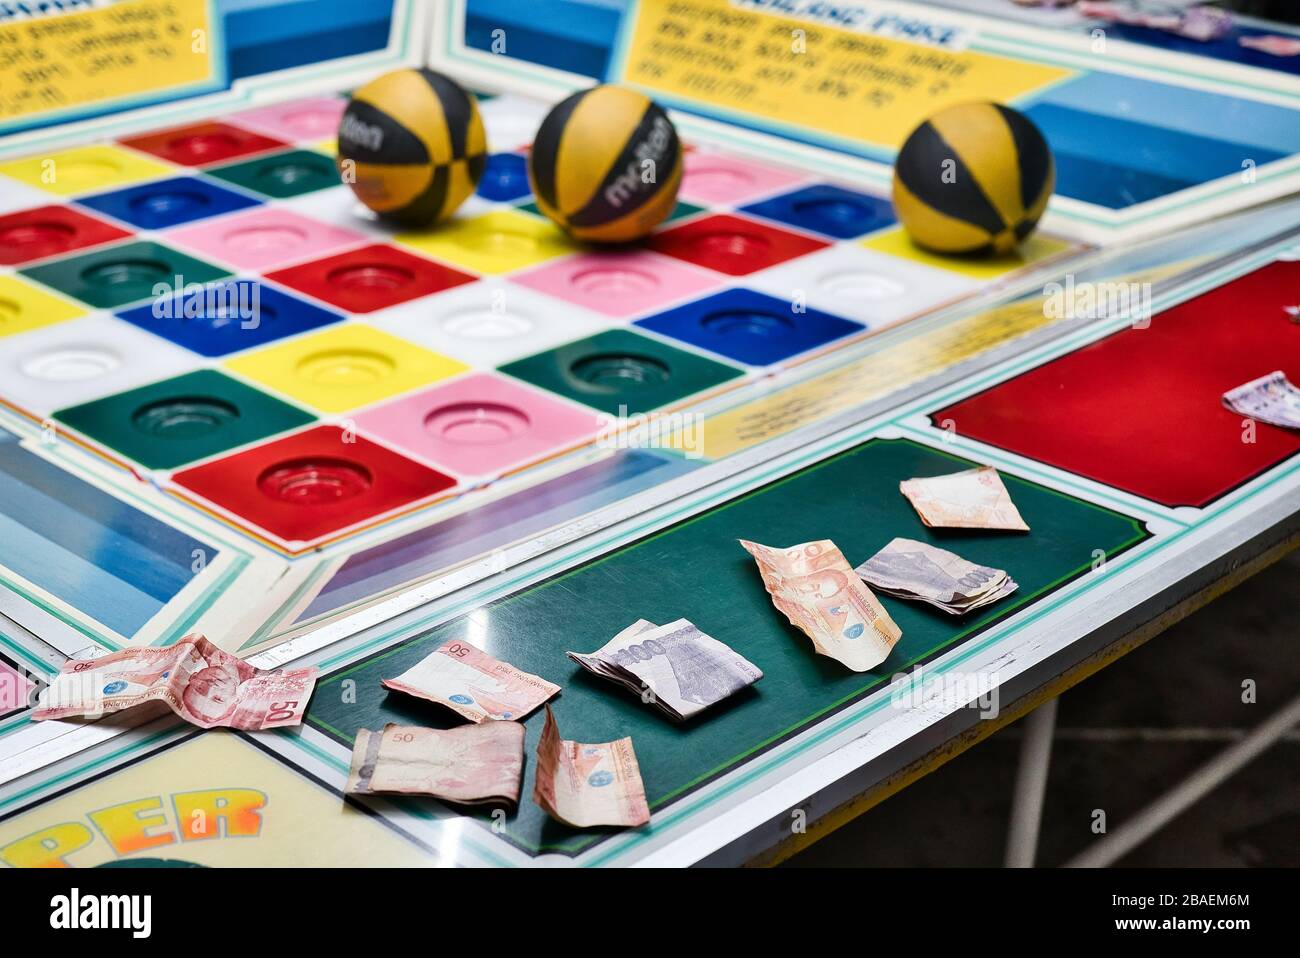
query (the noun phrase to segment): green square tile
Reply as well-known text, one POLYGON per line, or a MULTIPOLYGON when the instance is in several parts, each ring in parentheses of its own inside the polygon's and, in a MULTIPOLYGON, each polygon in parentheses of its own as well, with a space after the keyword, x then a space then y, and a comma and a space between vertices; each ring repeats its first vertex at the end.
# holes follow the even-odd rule
POLYGON ((648 412, 743 375, 741 370, 625 330, 615 329, 576 341, 501 366, 500 371, 615 416, 625 409, 628 416, 648 412))
POLYGON ((332 157, 310 150, 296 149, 227 165, 203 170, 205 174, 272 198, 287 198, 340 185, 341 179, 332 157))
POLYGON ((173 468, 310 423, 316 417, 214 370, 200 370, 55 412, 56 419, 150 469, 173 468))
MULTIPOLYGON (((662 229, 680 219, 705 211, 705 208, 679 200, 668 218, 655 229, 662 229)), ((546 218, 534 200, 515 208, 521 211, 546 218)))
POLYGON ((158 283, 174 290, 178 276, 181 284, 207 283, 230 275, 229 271, 173 250, 159 243, 139 241, 60 260, 23 270, 22 274, 97 308, 110 309, 154 297, 158 283))

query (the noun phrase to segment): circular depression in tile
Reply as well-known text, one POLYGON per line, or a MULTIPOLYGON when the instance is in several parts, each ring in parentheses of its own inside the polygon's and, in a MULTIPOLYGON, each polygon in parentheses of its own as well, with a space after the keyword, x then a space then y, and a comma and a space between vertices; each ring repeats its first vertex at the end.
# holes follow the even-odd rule
POLYGON ((132 259, 98 263, 84 269, 81 274, 81 279, 89 285, 104 288, 108 288, 125 285, 154 284, 172 279, 172 272, 166 264, 158 260, 140 259, 132 259))
POLYGON ((295 505, 309 506, 328 505, 364 494, 373 486, 373 478, 370 472, 360 464, 332 457, 304 457, 279 463, 268 468, 258 477, 257 484, 260 491, 269 498, 295 505))
POLYGON ((862 222, 873 219, 873 211, 865 203, 845 198, 830 198, 822 197, 797 200, 792 203, 792 208, 802 215, 852 229, 862 222))
POLYGON ((121 357, 107 348, 89 345, 81 347, 68 347, 42 352, 24 359, 19 367, 23 374, 33 379, 50 382, 79 382, 104 376, 120 368, 122 361, 121 357))
POLYGON ((279 121, 304 138, 321 137, 334 135, 337 131, 343 106, 340 102, 339 108, 334 110, 318 107, 308 107, 288 110, 280 115, 279 121))
POLYGON ((222 132, 205 133, 186 135, 174 138, 168 141, 168 149, 181 152, 200 158, 215 154, 220 155, 240 148, 240 141, 235 135, 222 132))
POLYGON ((489 308, 456 312, 440 320, 440 327, 445 333, 465 340, 482 341, 502 341, 529 334, 535 327, 534 322, 526 317, 489 308))
POLYGON ((128 204, 135 212, 158 216, 164 216, 210 205, 209 198, 199 192, 186 190, 169 190, 145 194, 132 198, 128 204))
POLYGON ((211 397, 180 397, 161 400, 144 405, 132 415, 132 422, 136 429, 146 434, 165 439, 194 439, 212 434, 239 418, 239 410, 233 404, 211 397))
POLYGON ((758 337, 770 337, 783 335, 795 330, 795 324, 791 318, 777 313, 754 310, 737 309, 713 312, 706 315, 701 319, 701 326, 710 332, 721 335, 744 335, 758 337))
POLYGON ((460 239, 460 245, 469 250, 488 255, 520 255, 534 252, 539 246, 538 238, 530 234, 505 228, 494 228, 480 232, 473 233, 460 239))
POLYGON ((429 434, 445 442, 460 445, 492 445, 508 442, 527 432, 531 426, 530 418, 522 411, 507 404, 488 402, 461 402, 446 405, 430 411, 424 419, 424 427, 429 434))
POLYGON ((846 270, 824 275, 819 281, 821 288, 837 297, 881 301, 897 298, 905 294, 907 290, 905 285, 892 277, 868 271, 846 270))
POLYGON ((52 221, 36 221, 0 229, 0 246, 22 249, 27 257, 33 257, 47 255, 65 250, 75 241, 76 229, 69 224, 52 221))
POLYGON ((409 269, 386 264, 373 263, 344 266, 332 270, 325 276, 328 283, 340 289, 361 292, 382 292, 395 290, 413 283, 415 276, 409 269))
POLYGON ((294 249, 308 240, 307 231, 297 227, 288 225, 263 225, 240 228, 230 231, 223 236, 223 243, 229 248, 249 253, 277 253, 294 249))
POLYGON ((667 382, 671 374, 666 364, 652 357, 629 354, 606 353, 585 357, 574 362, 569 369, 575 379, 590 386, 613 391, 654 387, 667 382))
POLYGON ((327 162, 323 158, 320 166, 301 160, 291 160, 262 167, 258 172, 256 178, 259 183, 267 183, 275 187, 292 188, 305 181, 310 181, 321 175, 327 162))
POLYGON ((119 174, 121 170, 120 164, 108 158, 85 159, 54 161, 53 171, 57 182, 96 185, 119 174))
POLYGON ((683 176, 683 186, 687 188, 700 188, 711 192, 721 189, 731 189, 747 187, 754 182, 753 176, 747 171, 724 165, 709 165, 707 161, 698 165, 692 165, 685 170, 683 176))
POLYGON ((701 233, 690 238, 689 243, 694 250, 704 255, 740 259, 763 256, 771 249, 771 243, 767 238, 757 234, 740 231, 728 230, 701 233))
POLYGON ((296 367, 296 373, 303 379, 315 385, 353 387, 372 385, 392 375, 396 369, 396 362, 391 356, 375 351, 359 349, 338 349, 313 353, 300 360, 296 367))
POLYGON ((569 277, 569 285, 588 296, 608 298, 630 295, 642 295, 653 291, 660 286, 660 279, 649 271, 625 266, 595 266, 578 270, 569 277))

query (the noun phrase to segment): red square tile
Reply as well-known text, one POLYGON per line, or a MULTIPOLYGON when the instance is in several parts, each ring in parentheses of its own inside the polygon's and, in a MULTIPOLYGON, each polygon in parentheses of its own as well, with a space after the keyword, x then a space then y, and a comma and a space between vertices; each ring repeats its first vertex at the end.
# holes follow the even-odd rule
POLYGON ((71 251, 83 249, 131 236, 131 233, 67 206, 51 205, 16 212, 0 216, 0 265, 18 265, 71 251))
POLYGON ((369 246, 265 274, 267 278, 300 291, 352 313, 368 313, 473 281, 476 277, 383 244, 369 246))
POLYGON ((456 480, 356 435, 351 435, 334 426, 320 426, 173 474, 174 482, 290 544, 306 544, 453 487, 456 480))
POLYGON ((186 166, 200 166, 288 146, 285 142, 220 122, 204 122, 119 141, 124 145, 154 155, 170 162, 186 166))
POLYGON ((827 247, 828 243, 741 217, 727 214, 714 214, 652 235, 646 242, 647 248, 733 276, 745 275, 827 247))

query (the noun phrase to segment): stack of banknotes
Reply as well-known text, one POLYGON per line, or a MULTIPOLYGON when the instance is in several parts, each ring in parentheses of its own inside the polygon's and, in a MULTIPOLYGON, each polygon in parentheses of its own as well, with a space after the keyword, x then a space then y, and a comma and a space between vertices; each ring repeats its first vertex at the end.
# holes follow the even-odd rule
POLYGON ((999 600, 1017 589, 1017 584, 1005 571, 972 563, 953 553, 922 542, 904 538, 895 538, 876 554, 856 568, 855 572, 865 581, 882 592, 904 599, 923 601, 953 615, 961 615, 999 600))
POLYGON ((761 670, 723 643, 707 635, 686 619, 680 619, 663 626, 657 626, 645 620, 638 620, 620 632, 600 649, 588 654, 568 651, 568 657, 592 673, 622 684, 644 701, 657 707, 671 718, 681 722, 763 678, 761 670))
POLYGON ((1291 383, 1283 372, 1278 370, 1233 389, 1223 395, 1222 400, 1225 406, 1243 416, 1284 428, 1300 429, 1300 389, 1291 383))
POLYGON ((997 471, 991 467, 985 466, 948 475, 909 479, 900 483, 900 491, 911 503, 926 526, 940 528, 969 528, 1029 531, 997 471))
MULTIPOLYGON (((524 729, 521 720, 560 691, 560 687, 460 641, 452 639, 396 678, 381 680, 386 688, 445 706, 474 724, 447 730, 390 725, 379 732, 361 729, 355 741, 347 791, 358 794, 394 793, 427 795, 457 804, 518 804, 524 765, 524 729)), ((650 817, 630 737, 606 743, 586 744, 561 740, 548 704, 546 724, 538 749, 534 798, 549 815, 577 827, 644 824, 650 817)))

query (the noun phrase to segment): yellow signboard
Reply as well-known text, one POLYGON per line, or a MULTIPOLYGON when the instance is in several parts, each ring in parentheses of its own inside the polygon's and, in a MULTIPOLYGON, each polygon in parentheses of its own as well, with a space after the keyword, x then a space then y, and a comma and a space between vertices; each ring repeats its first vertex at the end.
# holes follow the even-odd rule
POLYGON ((0 822, 0 867, 87 867, 123 862, 203 865, 388 866, 437 864, 436 858, 400 836, 376 817, 345 803, 342 797, 303 777, 236 734, 218 731, 206 733, 0 822))
POLYGON ((950 104, 973 100, 1009 101, 1070 76, 1070 71, 962 49, 960 33, 922 19, 935 13, 902 13, 881 2, 837 4, 732 0, 640 0, 625 45, 623 81, 684 104, 820 132, 864 146, 895 150, 923 119, 950 104), (800 13, 796 16, 777 15, 768 9, 800 13))
MULTIPOLYGON (((706 419, 701 447, 708 458, 718 459, 782 435, 924 379, 956 363, 1052 322, 1044 314, 1041 299, 1032 298, 951 323, 940 329, 877 352, 816 377, 706 419)), ((682 449, 685 440, 675 437, 674 444, 682 449)))
POLYGON ((224 65, 220 61, 208 0, 124 0, 76 12, 50 12, 0 25, 0 130, 38 116, 63 117, 116 101, 148 101, 160 95, 216 84, 224 65))

